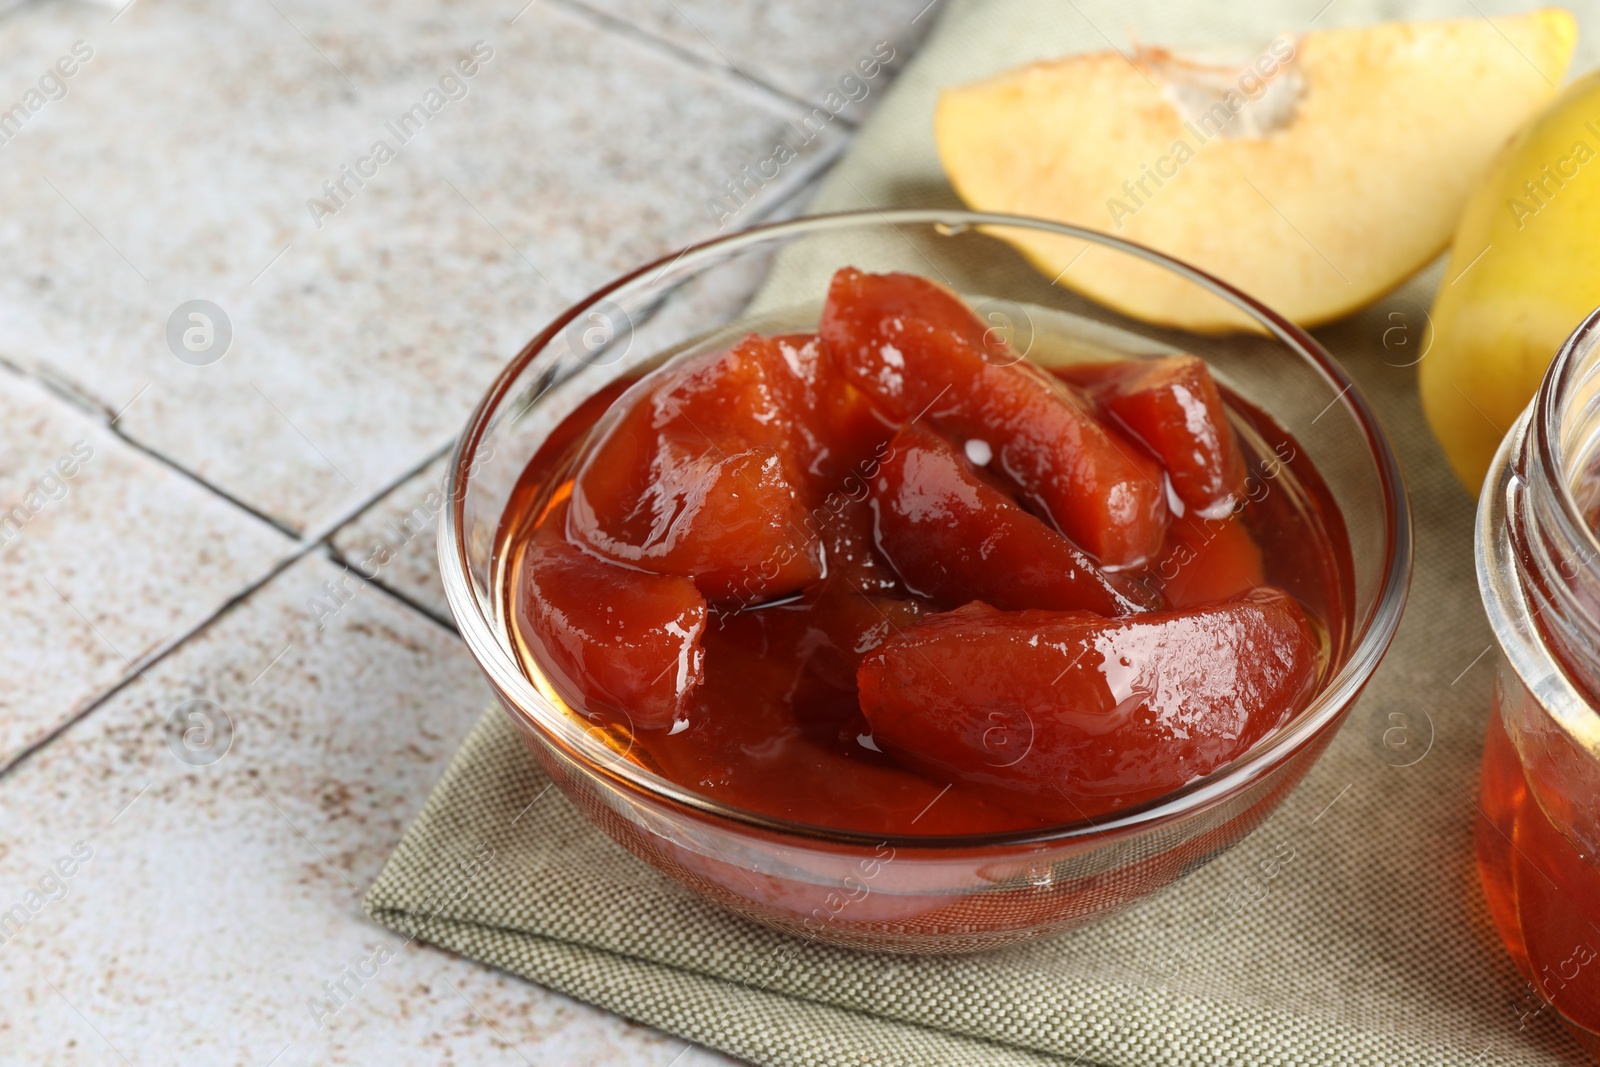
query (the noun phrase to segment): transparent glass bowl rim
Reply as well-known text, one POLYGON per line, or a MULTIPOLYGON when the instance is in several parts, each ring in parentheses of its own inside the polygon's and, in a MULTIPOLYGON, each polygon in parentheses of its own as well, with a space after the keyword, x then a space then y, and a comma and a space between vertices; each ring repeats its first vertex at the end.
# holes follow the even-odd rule
POLYGON ((1231 285, 1167 255, 1098 231, 1024 216, 942 209, 893 209, 833 213, 759 225, 689 246, 620 276, 566 309, 535 336, 499 375, 474 412, 457 443, 449 468, 439 535, 439 559, 447 600, 468 648, 502 694, 515 703, 517 717, 586 774, 607 779, 623 790, 771 834, 847 846, 889 845, 910 850, 987 849, 1060 843, 1151 826, 1207 808, 1262 778, 1306 746, 1353 701, 1387 650, 1404 608, 1413 558, 1409 505, 1398 463, 1373 411, 1337 361, 1305 331, 1231 285), (1354 644, 1344 665, 1295 719, 1240 758, 1178 789, 1100 820, 1080 820, 1044 828, 960 835, 889 835, 849 831, 768 816, 721 803, 615 755, 569 716, 543 698, 523 672, 509 643, 474 590, 464 533, 469 471, 480 443, 521 375, 587 306, 640 283, 655 271, 688 270, 763 243, 856 228, 928 224, 960 231, 986 226, 1021 228, 1082 240, 1131 255, 1185 278, 1235 306, 1316 369, 1362 431, 1377 469, 1384 508, 1384 555, 1381 584, 1366 617, 1356 621, 1354 644))

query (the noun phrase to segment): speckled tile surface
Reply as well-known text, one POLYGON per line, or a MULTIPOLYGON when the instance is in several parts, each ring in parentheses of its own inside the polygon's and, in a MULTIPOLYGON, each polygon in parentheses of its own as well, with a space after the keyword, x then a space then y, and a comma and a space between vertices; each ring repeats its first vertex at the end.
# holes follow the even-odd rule
POLYGON ((295 547, 282 534, 122 440, 97 421, 36 384, 0 368, 0 635, 0 768, 130 673, 149 655, 197 626, 247 583, 262 576, 295 547))
MULTIPOLYGON (((275 1063, 277 1067, 329 1063, 435 1064, 461 1062, 600 1063, 666 1067, 685 1045, 432 948, 408 944, 363 920, 357 902, 489 695, 455 635, 377 590, 365 590, 319 629, 305 607, 338 571, 315 556, 298 562, 14 772, 5 785, 6 834, 0 846, 0 911, 21 903, 27 921, 1 930, 0 1002, 0 1062, 275 1063), (350 967, 371 972, 332 1014, 307 1006, 350 967), (189 731, 187 741, 168 722, 182 711, 189 731)), ((704 1053, 696 1063, 727 1062, 704 1053)))
MULTIPOLYGON (((769 155, 792 103, 560 7, 488 3, 323 5, 306 2, 205 4, 190 1, 134 6, 112 25, 103 6, 39 4, 0 21, 0 84, 27 84, 78 41, 86 54, 61 99, 48 102, 0 152, 0 177, 12 197, 0 222, 0 238, 20 267, 0 273, 0 357, 53 369, 113 411, 140 395, 123 420, 128 434, 297 531, 322 529, 411 469, 451 436, 492 374, 551 314, 611 275, 717 229, 719 186, 769 155), (168 350, 168 317, 193 298, 215 302, 233 330, 222 354, 217 326, 199 367, 168 350), (420 130, 392 126, 417 103, 420 130)), ((750 215, 794 187, 838 149, 842 132, 829 127, 751 199, 750 215)))
POLYGON ((437 520, 444 503, 443 486, 450 458, 448 453, 436 459, 332 535, 331 543, 340 561, 358 575, 397 592, 442 620, 451 618, 437 564, 437 520))
POLYGON ((848 100, 843 117, 858 118, 868 110, 884 80, 875 75, 865 79, 865 91, 843 80, 849 76, 859 78, 872 67, 861 68, 861 61, 893 55, 892 63, 902 64, 939 12, 940 0, 881 0, 871 3, 837 0, 805 4, 751 4, 736 12, 716 0, 581 0, 588 6, 656 35, 716 65, 739 72, 811 104, 822 104, 831 90, 848 100))
MULTIPOLYGON (((444 500, 443 491, 450 458, 447 450, 335 531, 328 539, 338 561, 355 574, 387 588, 441 620, 451 619, 437 564, 437 526, 444 500)), ((746 286, 676 292, 651 319, 640 327, 636 343, 649 344, 654 330, 670 333, 728 320, 745 306, 760 278, 754 272, 746 286)), ((810 180, 763 215, 766 220, 780 220, 801 214, 820 183, 810 180)))
MULTIPOLYGON (((443 487, 451 456, 447 452, 436 458, 333 533, 329 541, 340 564, 404 598, 438 619, 450 619, 450 606, 445 600, 445 588, 438 578, 438 515, 443 506, 443 487)), ((649 344, 652 331, 682 330, 682 323, 724 322, 745 307, 759 278, 751 275, 748 288, 722 288, 674 294, 651 320, 641 326, 637 344, 649 344)), ((793 218, 804 211, 819 183, 811 180, 775 205, 762 217, 769 221, 793 218)))
MULTIPOLYGON (((921 33, 918 4, 679 8, 713 33, 714 47, 687 41, 657 5, 571 0, 362 0, 347 4, 246 0, 0 0, 0 113, 22 103, 23 122, 0 126, 0 247, 0 509, 25 508, 10 534, 0 513, 0 1017, 0 1064, 576 1063, 638 1067, 709 1067, 729 1060, 426 946, 402 946, 363 918, 357 902, 487 698, 484 685, 448 621, 435 567, 435 490, 448 444, 493 374, 552 314, 614 274, 697 238, 798 210, 921 33), (898 57, 802 145, 791 127, 882 41, 898 57), (388 941, 392 955, 337 1014, 320 1018, 307 1005, 388 941), (783 137, 802 149, 773 179, 746 179, 783 137), (382 544, 388 557, 365 587, 344 579, 382 544)), ((724 291, 665 306, 660 322, 737 307, 747 293, 724 291)))

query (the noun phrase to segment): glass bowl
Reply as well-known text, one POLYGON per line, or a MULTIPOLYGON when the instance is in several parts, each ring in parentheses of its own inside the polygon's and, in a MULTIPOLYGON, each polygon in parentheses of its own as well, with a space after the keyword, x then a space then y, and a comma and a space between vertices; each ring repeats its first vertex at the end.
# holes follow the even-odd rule
MULTIPOLYGON (((1412 557, 1408 507, 1396 461, 1373 413, 1338 364, 1307 334, 1230 286, 1168 257, 1093 231, 1026 218, 945 210, 901 210, 820 216, 767 225, 706 242, 625 275, 561 314, 513 359, 475 411, 454 453, 439 545, 444 586, 461 634, 534 755, 573 804, 622 846, 703 896, 747 918, 802 938, 864 949, 912 952, 976 951, 1082 925, 1156 892, 1226 850, 1262 822, 1323 752, 1389 645, 1403 606, 1412 557), (876 835, 805 824, 729 807, 646 769, 610 736, 549 701, 518 664, 503 605, 497 548, 504 511, 525 466, 564 418, 607 385, 651 369, 673 353, 735 338, 746 330, 814 329, 830 275, 844 265, 919 273, 953 287, 1025 357, 1045 364, 1186 350, 1206 359, 1236 406, 1268 416, 1267 448, 1316 475, 1298 478, 1348 548, 1326 613, 1328 660, 1318 693, 1300 713, 1242 757, 1172 793, 1102 818, 1034 830, 961 836, 876 835), (1066 283, 1121 256, 1168 288, 1191 287, 1218 303, 1218 320, 1246 323, 1238 333, 1208 336, 1138 323, 1075 294, 1066 283), (1036 272, 1014 247, 1021 237, 1067 242, 1072 265, 1055 281, 1036 272)), ((1292 587, 1304 565, 1290 545, 1269 562, 1269 579, 1292 587)), ((1279 472, 1264 461, 1252 475, 1264 483, 1279 472)))

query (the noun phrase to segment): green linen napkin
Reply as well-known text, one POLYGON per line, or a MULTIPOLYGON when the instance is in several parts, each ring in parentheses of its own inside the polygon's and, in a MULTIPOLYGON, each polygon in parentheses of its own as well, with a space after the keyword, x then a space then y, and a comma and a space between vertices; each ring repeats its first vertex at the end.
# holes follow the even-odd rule
MULTIPOLYGON (((978 956, 913 958, 867 955, 791 940, 719 911, 624 852, 572 808, 537 767, 502 711, 492 708, 473 731, 365 900, 378 922, 735 1056, 776 1067, 1091 1063, 1114 1067, 1172 1064, 1581 1064, 1581 1055, 1512 969, 1491 927, 1471 856, 1477 773, 1495 658, 1472 572, 1472 500, 1455 484, 1422 421, 1412 364, 1439 274, 1438 264, 1374 307, 1319 333, 1373 401, 1401 456, 1415 511, 1417 564, 1409 609, 1389 656, 1330 751, 1269 822, 1229 854, 1141 905, 1090 929, 978 956), (1379 740, 1397 713, 1433 740, 1419 761, 1403 767, 1379 740), (1292 856, 1267 879, 1261 861, 1292 856)), ((1146 41, 1186 44, 1264 41, 1279 31, 1390 18, 1477 14, 1476 5, 1343 0, 1230 5, 957 0, 823 187, 813 209, 957 205, 938 168, 929 123, 936 89, 1037 58, 1146 41)), ((1581 12, 1586 29, 1600 32, 1594 9, 1581 12)), ((1581 41, 1578 67, 1587 67, 1594 48, 1581 41)))

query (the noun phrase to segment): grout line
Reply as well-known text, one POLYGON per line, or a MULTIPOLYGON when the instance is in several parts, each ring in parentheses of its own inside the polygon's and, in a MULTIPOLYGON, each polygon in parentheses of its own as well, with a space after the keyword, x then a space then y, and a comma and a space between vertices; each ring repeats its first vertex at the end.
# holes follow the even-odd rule
MULTIPOLYGON (((749 90, 753 87, 774 98, 768 104, 781 104, 783 108, 797 107, 806 113, 822 105, 815 101, 808 101, 776 86, 766 79, 709 58, 679 43, 593 7, 585 0, 548 0, 547 6, 560 8, 600 29, 642 45, 703 73, 708 73, 749 90)), ((858 125, 857 121, 840 114, 834 116, 834 120, 853 130, 858 125)))
POLYGON ((820 179, 837 165, 854 143, 856 131, 852 129, 832 143, 817 152, 816 158, 808 163, 804 169, 796 172, 793 189, 786 190, 777 195, 773 207, 760 209, 753 216, 753 220, 764 218, 774 213, 799 190, 820 179))
MULTIPOLYGON (((133 669, 0 765, 0 780, 141 677, 140 672, 154 666, 211 626, 291 566, 320 548, 330 560, 354 569, 331 539, 341 530, 369 512, 402 485, 455 447, 455 437, 429 451, 421 460, 386 484, 315 530, 302 533, 233 496, 162 453, 130 437, 114 425, 112 413, 68 383, 0 356, 0 366, 46 389, 74 409, 99 421, 109 432, 124 443, 276 530, 292 541, 289 551, 259 576, 245 584, 205 618, 136 659, 133 669)), ((793 186, 751 214, 752 223, 778 214, 813 187, 813 182, 841 156, 851 140, 843 137, 836 148, 821 155, 815 166, 796 175, 793 186)), ((459 632, 453 619, 442 615, 379 578, 365 580, 387 596, 459 638, 459 632)))
POLYGON ((764 90, 770 91, 775 87, 765 82, 757 82, 743 70, 703 31, 693 21, 673 0, 665 0, 673 11, 716 55, 718 60, 731 72, 760 92, 764 90))
MULTIPOLYGON (((255 578, 246 583, 206 617, 136 658, 130 670, 103 691, 87 700, 65 718, 0 764, 0 781, 76 724, 82 721, 140 678, 143 671, 153 667, 179 648, 208 629, 283 572, 320 548, 332 551, 328 540, 340 527, 374 505, 436 458, 442 450, 435 449, 427 460, 396 478, 313 537, 300 538, 276 522, 266 520, 293 539, 286 553, 255 578)), ((430 610, 385 586, 379 585, 382 591, 452 633, 456 632, 453 621, 444 620, 430 610)), ((203 487, 237 504, 232 498, 163 457, 131 443, 171 468, 187 475, 203 487)), ((259 514, 244 505, 238 505, 252 514, 259 514)))
POLYGON ((455 637, 460 638, 460 631, 451 617, 438 615, 435 611, 396 588, 373 579, 368 579, 369 583, 398 603, 415 611, 420 615, 455 637))
POLYGON ((296 544, 292 550, 231 596, 215 611, 183 632, 174 636, 138 658, 130 671, 38 738, 21 749, 0 767, 0 782, 28 759, 140 678, 142 671, 155 666, 179 647, 204 631, 259 589, 316 548, 316 543, 296 544))
POLYGON ((339 529, 370 509, 400 485, 454 447, 456 435, 429 451, 424 458, 370 494, 361 494, 349 508, 336 514, 319 526, 302 531, 245 501, 185 466, 179 461, 129 435, 114 423, 117 416, 66 381, 41 368, 28 368, 0 355, 0 367, 10 371, 19 378, 41 386, 75 410, 95 420, 118 440, 272 528, 293 542, 314 545, 324 541, 339 529))
MULTIPOLYGON (((22 363, 0 354, 0 367, 11 371, 17 378, 35 383, 73 409, 98 422, 118 440, 296 542, 313 545, 329 541, 335 533, 380 503, 390 493, 454 447, 455 435, 425 455, 422 460, 383 487, 358 499, 351 508, 330 518, 319 527, 300 530, 219 486, 164 452, 133 437, 118 425, 121 412, 114 412, 47 364, 22 363)), ((778 216, 839 161, 853 140, 854 129, 852 125, 844 135, 835 138, 784 183, 776 185, 773 197, 750 213, 748 225, 778 216)), ((574 0, 551 0, 564 6, 582 7, 574 0)), ((446 622, 431 611, 424 612, 437 621, 446 622)), ((27 0, 25 7, 45 0, 27 0)), ((653 41, 653 37, 622 27, 653 41)))
MULTIPOLYGON (((247 582, 206 617, 137 658, 129 672, 83 704, 42 735, 20 749, 0 765, 0 780, 120 693, 152 667, 210 627, 290 567, 320 548, 331 561, 352 567, 331 539, 340 531, 373 509, 402 485, 455 447, 455 436, 429 451, 420 461, 315 530, 302 533, 222 489, 166 455, 130 437, 114 424, 115 415, 67 381, 42 368, 21 365, 0 355, 0 365, 21 379, 34 382, 75 410, 95 420, 121 442, 265 524, 290 540, 288 551, 256 578, 247 582)), ((814 166, 796 174, 793 185, 751 215, 752 223, 776 216, 814 186, 813 182, 835 163, 852 139, 847 137, 819 157, 814 166)), ((458 637, 456 623, 379 578, 365 579, 385 595, 458 637)))
POLYGON ((266 512, 259 509, 184 466, 176 460, 130 436, 114 423, 105 423, 104 428, 126 445, 260 521, 295 543, 303 539, 300 534, 292 527, 266 512))
POLYGON ((337 525, 324 524, 321 536, 314 538, 307 535, 305 540, 327 541, 344 527, 361 518, 407 481, 415 477, 440 458, 452 454, 458 436, 453 435, 447 442, 431 451, 420 461, 400 475, 387 488, 336 520, 337 525))
POLYGON ((377 490, 358 499, 348 508, 315 527, 296 535, 299 540, 312 544, 326 543, 336 533, 382 501, 406 481, 413 477, 441 455, 453 450, 457 435, 453 434, 442 446, 436 446, 427 453, 425 458, 386 483, 377 490))
POLYGON ((252 516, 293 541, 301 540, 301 534, 292 527, 242 500, 154 448, 130 436, 117 424, 123 412, 113 412, 46 366, 21 365, 0 355, 0 366, 20 379, 40 386, 75 411, 99 423, 102 428, 126 445, 252 516))
POLYGON ((371 586, 418 613, 450 633, 459 637, 459 630, 451 617, 441 614, 394 586, 386 583, 377 577, 367 578, 330 542, 324 541, 321 545, 330 562, 341 566, 365 583, 363 587, 371 586))
POLYGON ((75 410, 101 421, 110 421, 114 414, 95 398, 82 390, 68 378, 59 374, 49 365, 26 365, 0 354, 0 365, 20 379, 36 384, 52 394, 75 410))
MULTIPOLYGON (((455 446, 455 435, 401 474, 314 529, 300 531, 227 491, 160 451, 130 436, 117 425, 117 414, 45 365, 21 364, 0 355, 0 365, 20 379, 36 383, 71 408, 91 418, 121 442, 280 533, 292 542, 285 554, 227 598, 212 613, 138 657, 131 670, 0 764, 0 781, 78 723, 114 698, 150 668, 215 624, 283 572, 320 548, 331 561, 350 567, 331 539, 455 446)), ((720 64, 593 9, 576 0, 550 0, 555 4, 603 29, 665 53, 693 67, 749 89, 751 79, 739 77, 720 64)), ((814 188, 814 182, 834 166, 852 142, 858 124, 842 115, 834 116, 842 132, 768 201, 750 214, 752 224, 778 215, 814 188)), ((460 636, 454 621, 378 578, 366 579, 382 593, 454 635, 460 636)), ((768 104, 789 104, 809 109, 816 106, 761 81, 754 84, 774 97, 768 104)), ((28 7, 40 5, 45 0, 27 0, 13 8, 0 10, 0 19, 28 7)))

